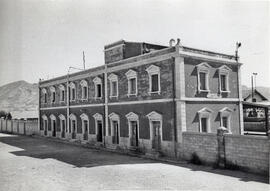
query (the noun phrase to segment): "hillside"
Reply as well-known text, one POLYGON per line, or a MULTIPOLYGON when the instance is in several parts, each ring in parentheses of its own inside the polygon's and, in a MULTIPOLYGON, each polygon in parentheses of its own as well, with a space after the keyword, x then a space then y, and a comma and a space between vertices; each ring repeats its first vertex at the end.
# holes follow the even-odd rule
POLYGON ((37 115, 38 101, 38 88, 37 84, 31 84, 25 81, 15 81, 17 82, 10 83, 0 87, 0 110, 3 110, 7 112, 10 112, 14 115, 12 116, 17 115, 25 113, 36 113, 37 115))

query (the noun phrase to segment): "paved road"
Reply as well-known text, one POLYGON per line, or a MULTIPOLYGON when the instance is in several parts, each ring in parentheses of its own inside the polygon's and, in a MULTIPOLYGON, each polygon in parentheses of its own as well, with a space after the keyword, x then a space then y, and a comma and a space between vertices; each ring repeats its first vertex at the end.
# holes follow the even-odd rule
POLYGON ((57 142, 43 138, 34 138, 21 136, 0 134, 0 190, 3 191, 52 191, 60 191, 65 190, 69 191, 92 190, 126 190, 130 189, 135 190, 141 189, 148 190, 162 190, 166 189, 173 190, 243 190, 253 190, 268 191, 270 186, 266 183, 268 178, 236 171, 222 170, 213 169, 210 167, 199 166, 188 164, 177 165, 165 163, 107 152, 94 150, 57 142))

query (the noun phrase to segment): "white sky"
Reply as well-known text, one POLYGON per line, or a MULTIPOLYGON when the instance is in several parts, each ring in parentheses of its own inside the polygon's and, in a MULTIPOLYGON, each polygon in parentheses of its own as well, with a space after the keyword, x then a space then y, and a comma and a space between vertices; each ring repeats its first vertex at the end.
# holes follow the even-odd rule
POLYGON ((250 77, 252 72, 257 72, 257 86, 270 86, 269 45, 269 25, 270 21, 269 10, 269 1, 225 1, 221 0, 211 1, 196 1, 188 0, 184 1, 168 0, 93 0, 89 1, 81 0, 0 0, 0 85, 14 81, 23 80, 30 82, 38 82, 39 78, 46 79, 66 74, 69 66, 82 67, 82 53, 84 49, 86 56, 86 67, 88 68, 104 64, 103 45, 122 39, 133 41, 141 41, 168 45, 170 38, 180 38, 183 45, 191 47, 230 54, 234 54, 236 41, 242 42, 242 46, 239 50, 240 61, 244 63, 242 70, 242 84, 250 86, 250 77))

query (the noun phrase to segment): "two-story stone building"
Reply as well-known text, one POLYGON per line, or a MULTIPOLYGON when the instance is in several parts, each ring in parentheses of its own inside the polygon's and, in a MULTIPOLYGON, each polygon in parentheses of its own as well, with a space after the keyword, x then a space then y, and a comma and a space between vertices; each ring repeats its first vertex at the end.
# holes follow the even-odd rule
POLYGON ((71 140, 78 140, 84 143, 101 146, 113 149, 137 150, 143 153, 151 153, 160 152, 169 156, 176 156, 177 147, 181 146, 182 132, 189 131, 205 133, 216 133, 218 127, 223 126, 234 134, 243 134, 240 75, 240 64, 235 56, 217 53, 185 47, 178 44, 169 47, 145 43, 129 42, 122 40, 105 46, 105 65, 52 79, 39 82, 40 96, 40 131, 42 135, 71 140))

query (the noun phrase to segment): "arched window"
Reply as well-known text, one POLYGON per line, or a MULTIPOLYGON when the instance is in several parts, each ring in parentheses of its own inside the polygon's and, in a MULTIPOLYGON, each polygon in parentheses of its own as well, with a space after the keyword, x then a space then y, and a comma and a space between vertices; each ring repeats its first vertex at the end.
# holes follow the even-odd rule
POLYGON ((56 119, 55 115, 51 114, 50 116, 51 122, 51 128, 48 130, 52 131, 52 136, 55 137, 56 135, 56 119))
POLYGON ((60 101, 63 102, 65 101, 65 89, 64 85, 60 84, 59 86, 60 94, 60 101))
POLYGON ((64 138, 65 136, 66 131, 67 133, 66 122, 66 117, 62 114, 59 115, 60 123, 61 133, 61 137, 64 138))
POLYGON ((118 76, 114 74, 110 74, 108 78, 110 82, 110 97, 118 97, 118 76))
POLYGON ((112 136, 113 144, 119 144, 120 132, 120 119, 119 115, 115 113, 111 113, 109 116, 110 124, 110 128, 108 133, 112 136))
POLYGON ((51 86, 50 88, 51 96, 51 102, 54 103, 55 103, 56 99, 56 92, 55 87, 51 86))
POLYGON ((75 139, 76 138, 77 126, 77 118, 74 114, 70 114, 69 118, 70 120, 69 133, 72 133, 72 139, 75 139))
POLYGON ((95 120, 95 130, 97 142, 102 142, 103 140, 103 116, 101 114, 97 113, 93 115, 93 116, 95 120))
POLYGON ((95 77, 93 81, 95 85, 95 99, 99 99, 102 98, 102 82, 101 78, 97 77, 95 77))
POLYGON ((44 103, 47 103, 47 91, 44 87, 42 90, 42 92, 44 96, 44 103))
POLYGON ((82 100, 87 100, 88 98, 88 84, 86 80, 83 80, 80 82, 82 95, 81 96, 82 100))
POLYGON ((88 139, 89 127, 89 119, 88 115, 87 115, 84 113, 80 115, 82 127, 82 131, 84 140, 87 140, 88 139))
POLYGON ((72 81, 69 86, 70 90, 69 88, 69 97, 71 101, 75 101, 76 97, 76 87, 74 83, 72 81))

